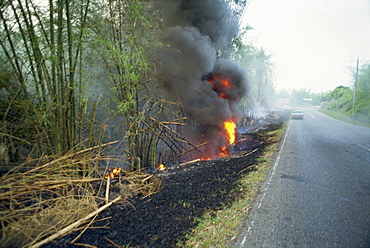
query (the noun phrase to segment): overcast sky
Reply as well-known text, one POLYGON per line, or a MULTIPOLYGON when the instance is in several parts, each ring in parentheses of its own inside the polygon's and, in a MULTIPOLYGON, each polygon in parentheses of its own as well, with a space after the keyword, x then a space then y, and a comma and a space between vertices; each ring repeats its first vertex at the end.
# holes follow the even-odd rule
POLYGON ((273 55, 271 60, 275 65, 275 85, 278 90, 286 88, 303 89, 311 89, 312 92, 329 91, 340 85, 351 86, 354 82, 348 67, 355 67, 357 58, 360 58, 360 65, 366 62, 370 62, 370 0, 254 0, 250 0, 243 18, 243 25, 249 24, 255 29, 248 34, 255 40, 254 45, 266 49, 266 53, 273 55))

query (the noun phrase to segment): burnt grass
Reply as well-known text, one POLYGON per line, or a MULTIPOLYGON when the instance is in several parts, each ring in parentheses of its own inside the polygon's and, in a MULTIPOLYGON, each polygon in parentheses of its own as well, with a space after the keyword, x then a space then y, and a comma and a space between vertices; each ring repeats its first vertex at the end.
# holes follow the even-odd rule
POLYGON ((185 235, 198 224, 197 219, 207 212, 213 212, 226 207, 240 196, 235 189, 240 178, 251 170, 245 169, 255 164, 257 159, 267 144, 267 140, 261 133, 277 129, 281 125, 269 125, 263 132, 246 135, 245 141, 235 153, 228 157, 205 161, 201 161, 179 167, 174 167, 162 172, 157 172, 156 176, 162 179, 162 187, 157 193, 145 198, 139 195, 129 199, 129 203, 117 203, 100 213, 96 219, 106 219, 93 224, 78 239, 74 245, 70 242, 79 235, 81 231, 76 231, 42 247, 79 247, 83 244, 99 247, 121 246, 126 247, 176 247, 177 242, 185 239, 185 235), (250 152, 258 148, 254 153, 250 152))

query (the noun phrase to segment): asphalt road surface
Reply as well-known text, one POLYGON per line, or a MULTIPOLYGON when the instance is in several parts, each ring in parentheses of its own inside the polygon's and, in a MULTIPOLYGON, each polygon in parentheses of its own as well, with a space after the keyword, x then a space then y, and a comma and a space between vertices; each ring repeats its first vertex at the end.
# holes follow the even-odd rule
POLYGON ((255 202, 246 222, 244 232, 237 238, 236 247, 357 247, 370 247, 370 129, 365 127, 350 124, 334 119, 314 110, 305 110, 304 120, 291 120, 276 160, 265 183, 262 187, 262 192, 255 202))

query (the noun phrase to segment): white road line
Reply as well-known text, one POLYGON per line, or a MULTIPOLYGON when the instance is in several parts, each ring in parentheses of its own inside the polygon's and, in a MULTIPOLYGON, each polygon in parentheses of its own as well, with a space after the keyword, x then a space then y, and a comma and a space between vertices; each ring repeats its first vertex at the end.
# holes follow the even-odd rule
POLYGON ((307 114, 312 118, 314 118, 316 117, 309 112, 304 112, 307 114))
MULTIPOLYGON (((264 192, 262 195, 257 207, 258 210, 261 207, 263 200, 264 199, 269 186, 273 176, 280 161, 281 153, 285 145, 286 140, 290 129, 290 123, 289 121, 288 127, 285 133, 282 144, 278 153, 278 155, 273 166, 271 170, 271 174, 269 178, 267 179, 266 184, 267 185, 265 189, 263 190, 264 192)), ((255 221, 256 215, 255 215, 252 220, 250 225, 247 230, 247 232, 241 243, 241 245, 244 245, 245 242, 247 237, 250 233, 255 221)))
POLYGON ((360 144, 358 144, 358 146, 370 152, 370 149, 360 144))

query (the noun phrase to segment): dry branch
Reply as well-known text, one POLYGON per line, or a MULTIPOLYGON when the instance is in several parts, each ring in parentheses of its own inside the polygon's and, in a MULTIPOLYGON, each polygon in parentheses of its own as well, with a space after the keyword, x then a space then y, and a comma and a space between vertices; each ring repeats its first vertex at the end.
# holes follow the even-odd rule
POLYGON ((104 237, 110 244, 111 242, 111 246, 119 248, 123 248, 123 246, 120 246, 115 243, 111 240, 105 236, 104 237))
POLYGON ((14 136, 9 134, 0 132, 0 135, 8 136, 10 138, 16 139, 23 142, 28 143, 26 144, 31 145, 31 143, 30 142, 20 138, 14 136))
POLYGON ((154 176, 155 175, 151 175, 147 177, 142 180, 142 182, 144 182, 148 180, 154 176))
POLYGON ((99 247, 91 245, 79 243, 73 243, 74 245, 87 247, 90 248, 97 248, 99 247))
POLYGON ((110 178, 108 175, 107 180, 107 182, 105 196, 105 200, 107 204, 109 200, 109 192, 110 182, 110 178))
POLYGON ((35 171, 51 165, 59 162, 74 156, 76 156, 86 152, 91 151, 98 148, 104 147, 109 145, 114 144, 118 142, 118 139, 117 141, 113 141, 108 143, 103 144, 88 148, 77 152, 65 155, 48 163, 45 164, 34 169, 29 171, 29 172, 33 172, 35 171))
POLYGON ((189 152, 198 148, 207 144, 209 143, 207 142, 205 142, 199 145, 184 152, 177 155, 168 161, 171 161, 189 152))
POLYGON ((183 136, 181 135, 177 132, 170 128, 166 125, 164 124, 172 124, 174 123, 163 122, 159 122, 153 118, 152 117, 148 117, 152 120, 159 123, 162 126, 169 131, 180 137, 182 139, 179 139, 175 137, 173 137, 177 140, 187 144, 193 147, 194 148, 198 148, 195 146, 191 143, 183 136))
MULTIPOLYGON (((254 167, 258 165, 251 165, 253 166, 248 166, 248 167, 238 172, 238 176, 239 175, 243 172, 250 169, 254 168, 254 167)), ((244 157, 248 156, 254 153, 260 149, 258 148, 257 148, 252 151, 242 156, 244 157)))
POLYGON ((53 240, 63 235, 64 235, 70 231, 74 228, 78 226, 95 215, 99 213, 104 210, 110 206, 115 202, 119 201, 121 198, 122 197, 117 197, 117 198, 101 207, 100 208, 81 219, 64 228, 56 233, 30 247, 32 248, 36 248, 53 240))
POLYGON ((196 160, 192 160, 184 163, 179 164, 178 166, 182 166, 190 164, 196 162, 200 161, 200 159, 194 159, 196 160))

